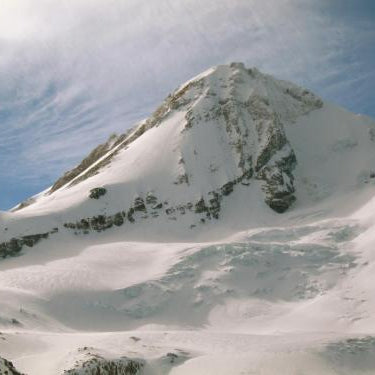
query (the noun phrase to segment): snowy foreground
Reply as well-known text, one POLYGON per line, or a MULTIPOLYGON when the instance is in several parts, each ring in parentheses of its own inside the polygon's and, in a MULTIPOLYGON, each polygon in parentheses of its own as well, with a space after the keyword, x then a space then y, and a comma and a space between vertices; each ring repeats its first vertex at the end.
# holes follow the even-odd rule
POLYGON ((211 69, 179 88, 150 119, 139 124, 127 134, 108 141, 83 167, 72 171, 51 188, 11 211, 0 214, 0 374, 56 375, 63 374, 145 374, 198 375, 283 374, 292 375, 375 374, 375 122, 323 102, 312 93, 238 64, 211 69))

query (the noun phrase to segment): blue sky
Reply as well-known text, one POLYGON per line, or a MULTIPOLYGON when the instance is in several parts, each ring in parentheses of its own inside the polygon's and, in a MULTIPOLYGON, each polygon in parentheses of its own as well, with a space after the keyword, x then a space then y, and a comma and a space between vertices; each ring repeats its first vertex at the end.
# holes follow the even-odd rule
POLYGON ((87 152, 114 132, 121 133, 139 119, 147 117, 163 98, 181 83, 210 66, 233 61, 241 61, 281 78, 290 80, 309 88, 324 98, 356 112, 375 117, 375 0, 89 0, 0 0, 0 209, 7 209, 24 199, 46 188, 63 172, 76 164, 87 152))

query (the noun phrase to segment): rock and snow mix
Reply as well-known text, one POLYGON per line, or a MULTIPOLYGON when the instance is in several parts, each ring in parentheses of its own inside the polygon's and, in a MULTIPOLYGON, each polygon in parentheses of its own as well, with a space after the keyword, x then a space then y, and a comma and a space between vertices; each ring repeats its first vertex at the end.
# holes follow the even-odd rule
MULTIPOLYGON (((352 114, 320 99, 309 91, 236 63, 210 69, 173 91, 149 118, 120 136, 113 136, 48 189, 8 212, 0 213, 0 357, 10 359, 19 371, 26 374, 223 374, 370 374, 374 372, 375 300, 372 290, 375 261, 372 249, 374 243, 375 123, 367 118, 352 114)), ((18 374, 17 370, 6 360, 0 358, 0 374, 18 374)))
POLYGON ((16 370, 12 362, 2 358, 0 358, 0 375, 22 375, 21 373, 16 370))

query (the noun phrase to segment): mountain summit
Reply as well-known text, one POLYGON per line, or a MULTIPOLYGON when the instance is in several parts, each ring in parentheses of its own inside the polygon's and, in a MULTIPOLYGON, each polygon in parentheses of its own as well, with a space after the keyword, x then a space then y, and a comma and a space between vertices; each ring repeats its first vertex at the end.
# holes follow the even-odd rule
POLYGON ((257 69, 246 69, 242 63, 234 63, 229 66, 220 66, 209 70, 183 85, 167 98, 148 120, 136 127, 132 132, 117 138, 113 138, 93 151, 77 168, 68 172, 54 184, 50 191, 52 193, 64 186, 68 188, 100 172, 117 155, 122 151, 117 159, 124 155, 121 167, 123 176, 128 180, 140 180, 130 175, 136 174, 141 176, 142 191, 133 190, 135 194, 143 195, 147 192, 154 192, 163 195, 171 190, 176 197, 181 196, 178 203, 195 205, 202 200, 206 203, 213 199, 216 205, 207 212, 217 218, 221 209, 217 206, 225 195, 229 195, 237 184, 249 185, 252 180, 260 181, 266 203, 277 212, 284 212, 294 201, 293 171, 297 160, 294 152, 286 136, 283 124, 293 122, 299 117, 323 106, 323 102, 311 93, 291 84, 279 81, 260 73, 257 69), (136 154, 132 157, 140 161, 133 166, 126 162, 129 153, 136 154), (154 154, 155 158, 149 158, 148 153, 154 154), (190 202, 181 197, 190 197, 190 202), (147 130, 149 132, 138 140, 147 130), (101 156, 106 157, 98 162, 101 156))

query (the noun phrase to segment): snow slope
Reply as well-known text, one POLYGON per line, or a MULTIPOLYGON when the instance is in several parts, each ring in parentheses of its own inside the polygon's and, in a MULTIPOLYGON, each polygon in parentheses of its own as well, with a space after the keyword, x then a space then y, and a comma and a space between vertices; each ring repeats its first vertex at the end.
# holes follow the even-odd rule
POLYGON ((180 87, 166 99, 150 118, 96 149, 77 167, 63 176, 56 184, 13 211, 0 213, 0 350, 0 356, 12 361, 18 371, 28 374, 78 374, 116 371, 125 374, 375 374, 375 330, 373 285, 375 261, 373 253, 374 240, 375 123, 368 118, 347 112, 288 82, 281 81, 238 63, 210 69, 180 87))

